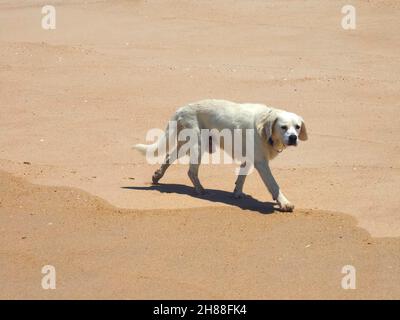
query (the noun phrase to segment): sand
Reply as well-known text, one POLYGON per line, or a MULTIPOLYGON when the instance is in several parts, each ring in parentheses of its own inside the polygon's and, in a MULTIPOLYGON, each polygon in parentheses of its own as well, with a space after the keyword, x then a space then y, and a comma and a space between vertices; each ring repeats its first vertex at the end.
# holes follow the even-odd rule
POLYGON ((372 238, 366 231, 356 227, 355 219, 345 215, 325 211, 299 210, 292 214, 260 214, 250 210, 216 206, 195 209, 129 210, 116 209, 102 200, 76 189, 32 185, 3 173, 1 177, 1 192, 0 223, 2 230, 0 238, 2 267, 0 272, 1 298, 91 299, 95 298, 112 299, 283 299, 299 298, 312 299, 400 298, 400 267, 398 255, 400 238, 372 238), (56 290, 43 290, 41 286, 41 267, 49 264, 56 268, 56 290), (356 266, 356 290, 344 290, 341 286, 343 265, 356 266))
POLYGON ((400 5, 397 1, 353 1, 357 11, 357 29, 349 31, 341 28, 341 1, 122 1, 53 1, 57 14, 57 29, 48 31, 41 28, 41 8, 46 1, 0 1, 0 209, 1 215, 0 298, 399 298, 400 204, 400 145, 397 138, 400 134, 400 72, 399 35, 400 5), (159 186, 151 186, 151 175, 156 168, 130 147, 144 140, 149 128, 163 129, 171 114, 181 105, 204 98, 222 98, 242 102, 260 102, 298 113, 306 120, 310 140, 286 151, 271 163, 273 173, 287 196, 296 206, 294 214, 284 214, 274 210, 271 198, 256 173, 249 176, 244 190, 250 197, 242 201, 231 199, 235 177, 232 165, 203 165, 199 177, 211 194, 203 198, 195 197, 184 165, 173 165, 159 186), (57 269, 57 289, 48 291, 41 289, 41 266, 52 263, 57 269), (342 266, 352 264, 357 268, 357 290, 343 290, 340 285, 342 266))

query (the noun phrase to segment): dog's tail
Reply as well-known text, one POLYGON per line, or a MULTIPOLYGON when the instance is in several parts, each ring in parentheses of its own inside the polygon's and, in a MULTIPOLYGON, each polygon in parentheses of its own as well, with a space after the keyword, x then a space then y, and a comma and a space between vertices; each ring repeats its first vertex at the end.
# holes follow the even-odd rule
POLYGON ((156 149, 156 147, 157 143, 149 145, 143 144, 137 144, 132 147, 140 152, 140 153, 145 154, 147 153, 147 150, 151 148, 152 149, 156 149))
MULTIPOLYGON (((170 136, 177 133, 177 117, 174 115, 170 120, 165 131, 165 132, 155 143, 151 144, 137 144, 132 147, 137 150, 143 154, 151 154, 157 157, 158 156, 162 156, 167 151, 167 144, 170 136)), ((168 147, 172 148, 171 144, 168 147)))

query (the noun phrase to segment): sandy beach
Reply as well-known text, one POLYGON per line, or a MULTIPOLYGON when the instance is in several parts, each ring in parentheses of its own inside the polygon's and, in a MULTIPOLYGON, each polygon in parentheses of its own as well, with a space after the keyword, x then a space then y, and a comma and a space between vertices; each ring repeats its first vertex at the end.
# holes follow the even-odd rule
POLYGON ((341 26, 343 1, 227 1, 51 1, 57 12, 56 30, 44 30, 41 25, 43 1, 20 1, 0 0, 0 278, 0 299, 84 299, 175 299, 179 298, 218 299, 331 299, 400 298, 400 141, 400 51, 400 3, 394 0, 351 1, 357 10, 356 30, 344 30, 341 26), (275 177, 296 208, 292 214, 279 212, 256 172, 248 177, 244 191, 249 196, 241 201, 231 198, 235 180, 234 165, 203 165, 199 177, 210 193, 204 197, 195 196, 185 165, 173 165, 158 186, 151 185, 151 177, 157 166, 151 164, 131 146, 145 142, 146 132, 153 127, 163 129, 173 112, 183 104, 206 98, 220 98, 241 102, 260 102, 300 114, 306 121, 310 140, 283 153, 270 164, 275 177), (42 265, 54 265, 57 271, 57 290, 42 290, 42 265), (342 268, 351 264, 357 269, 357 290, 344 290, 341 286, 342 268))

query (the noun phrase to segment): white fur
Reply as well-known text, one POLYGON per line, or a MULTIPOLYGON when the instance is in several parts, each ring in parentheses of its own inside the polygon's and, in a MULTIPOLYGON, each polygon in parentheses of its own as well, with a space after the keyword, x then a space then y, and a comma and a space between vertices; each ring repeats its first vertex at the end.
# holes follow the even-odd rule
MULTIPOLYGON (((268 162, 289 145, 289 136, 294 135, 300 140, 307 140, 307 133, 303 119, 295 114, 266 106, 262 104, 244 103, 240 104, 224 100, 210 99, 189 104, 177 110, 171 120, 177 121, 178 125, 177 130, 188 129, 194 130, 200 134, 200 129, 215 129, 219 130, 226 129, 232 130, 237 129, 254 129, 254 157, 245 159, 241 167, 246 169, 245 162, 250 162, 255 167, 274 200, 276 200, 283 211, 291 211, 295 208, 286 198, 280 189, 272 174, 268 162), (273 144, 269 143, 271 137, 273 144)), ((191 163, 188 174, 196 190, 200 194, 204 193, 204 189, 201 185, 198 176, 198 164, 191 163)), ((157 183, 174 160, 167 152, 165 163, 153 174, 153 182, 157 183)), ((243 197, 242 191, 246 176, 247 169, 237 177, 234 193, 235 198, 243 197)), ((156 150, 167 138, 169 133, 167 128, 165 136, 152 145, 136 144, 135 148, 144 153, 149 149, 156 150)), ((245 138, 241 143, 246 143, 245 138)))

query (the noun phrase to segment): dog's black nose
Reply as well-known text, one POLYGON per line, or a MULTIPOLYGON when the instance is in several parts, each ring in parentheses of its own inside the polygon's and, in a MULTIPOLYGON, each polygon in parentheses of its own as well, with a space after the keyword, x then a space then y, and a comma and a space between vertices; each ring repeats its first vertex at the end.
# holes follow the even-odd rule
POLYGON ((289 136, 289 145, 296 145, 297 141, 297 136, 293 134, 289 136))

